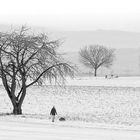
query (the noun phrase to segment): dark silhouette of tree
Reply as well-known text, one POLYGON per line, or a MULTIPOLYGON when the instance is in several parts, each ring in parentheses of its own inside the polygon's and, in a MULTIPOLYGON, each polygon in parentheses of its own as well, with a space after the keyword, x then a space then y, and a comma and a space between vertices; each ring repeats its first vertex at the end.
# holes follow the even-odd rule
POLYGON ((64 61, 59 54, 58 54, 56 49, 59 47, 59 40, 50 41, 47 35, 43 34, 35 35, 31 35, 26 27, 22 27, 20 30, 14 31, 10 33, 0 33, 0 76, 5 89, 12 103, 13 107, 13 114, 22 114, 22 106, 26 93, 27 88, 35 84, 42 85, 46 79, 50 81, 54 80, 60 82, 58 81, 63 81, 65 80, 65 76, 73 76, 74 72, 74 68, 67 63, 64 62, 64 61))
POLYGON ((97 76, 97 69, 100 67, 110 67, 112 65, 114 58, 114 49, 109 49, 103 46, 99 45, 91 45, 88 47, 86 47, 80 50, 79 55, 80 53, 80 61, 86 66, 92 69, 94 69, 94 76, 97 76))

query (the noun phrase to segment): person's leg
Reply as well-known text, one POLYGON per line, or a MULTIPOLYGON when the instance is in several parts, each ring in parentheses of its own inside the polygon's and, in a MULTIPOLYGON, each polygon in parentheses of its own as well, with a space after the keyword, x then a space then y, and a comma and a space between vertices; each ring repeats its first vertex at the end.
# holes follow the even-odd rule
POLYGON ((52 121, 53 123, 55 119, 55 115, 52 115, 52 121))

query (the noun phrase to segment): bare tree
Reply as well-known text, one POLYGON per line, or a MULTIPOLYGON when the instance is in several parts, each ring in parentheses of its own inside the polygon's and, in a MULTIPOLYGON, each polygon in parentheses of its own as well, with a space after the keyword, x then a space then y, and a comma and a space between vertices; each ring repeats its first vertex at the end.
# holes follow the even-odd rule
POLYGON ((50 82, 53 80, 57 81, 61 80, 65 80, 65 76, 73 76, 74 72, 74 71, 73 67, 63 61, 63 59, 58 54, 56 50, 59 46, 59 40, 50 41, 47 35, 43 34, 35 35, 30 35, 27 28, 23 26, 20 30, 14 31, 10 33, 0 33, 0 76, 2 80, 3 84, 12 103, 13 107, 13 114, 22 114, 22 105, 25 97, 27 88, 33 85, 34 84, 42 85, 43 83, 46 79, 50 81, 50 82))
POLYGON ((103 46, 99 45, 91 45, 88 47, 86 47, 80 50, 79 55, 80 53, 80 61, 86 66, 92 69, 94 69, 94 76, 98 75, 97 74, 97 70, 98 68, 103 66, 105 67, 109 67, 111 66, 114 59, 114 49, 109 49, 103 46))

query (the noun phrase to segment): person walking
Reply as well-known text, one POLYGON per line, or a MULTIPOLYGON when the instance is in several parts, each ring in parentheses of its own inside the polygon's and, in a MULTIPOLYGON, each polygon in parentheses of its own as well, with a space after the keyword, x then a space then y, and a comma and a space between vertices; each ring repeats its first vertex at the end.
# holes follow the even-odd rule
POLYGON ((52 121, 53 123, 55 119, 55 115, 57 115, 57 112, 54 105, 53 108, 51 110, 50 114, 52 117, 52 121))

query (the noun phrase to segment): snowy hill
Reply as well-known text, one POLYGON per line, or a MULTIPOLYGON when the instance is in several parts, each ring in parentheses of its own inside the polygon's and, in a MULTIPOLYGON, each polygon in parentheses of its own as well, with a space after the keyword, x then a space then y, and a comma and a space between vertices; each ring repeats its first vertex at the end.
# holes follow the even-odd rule
POLYGON ((55 38, 59 38, 63 40, 64 42, 60 48, 60 51, 65 52, 65 53, 64 57, 73 62, 77 64, 80 68, 82 72, 89 72, 89 70, 79 63, 79 58, 78 51, 83 47, 87 45, 94 44, 98 44, 103 45, 107 47, 114 48, 116 49, 116 58, 113 65, 110 70, 106 69, 100 69, 98 73, 99 75, 103 75, 112 73, 120 75, 130 76, 134 75, 132 76, 140 75, 140 66, 139 68, 140 60, 140 33, 132 32, 121 31, 105 30, 98 30, 94 31, 75 31, 59 32, 55 32, 51 34, 55 38))
MULTIPOLYGON (((136 48, 132 49, 133 48, 125 48, 121 49, 116 49, 115 54, 116 55, 115 58, 113 65, 108 69, 104 68, 100 68, 98 72, 98 75, 102 75, 103 76, 107 74, 113 74, 123 76, 139 76, 140 74, 140 49, 136 48)), ((63 54, 63 57, 67 60, 77 65, 81 71, 81 73, 91 72, 91 70, 80 63, 79 58, 79 53, 77 52, 67 52, 63 54)))
POLYGON ((118 49, 121 48, 130 48, 134 49, 135 48, 139 48, 140 46, 140 33, 135 32, 131 32, 110 30, 97 30, 93 31, 74 31, 56 32, 52 32, 52 35, 57 38, 61 38, 65 41, 64 42, 62 46, 62 51, 69 51, 71 52, 76 51, 80 51, 78 50, 86 45, 95 44, 105 45, 104 46, 118 49))
MULTIPOLYGON (((81 73, 90 72, 92 71, 88 69, 82 65, 79 61, 79 56, 78 51, 83 47, 86 45, 94 44, 98 44, 103 45, 107 47, 114 48, 116 49, 116 58, 114 62, 112 67, 109 69, 99 69, 98 74, 98 75, 113 74, 127 76, 136 76, 140 75, 140 65, 139 67, 140 61, 140 33, 136 32, 132 32, 109 30, 105 30, 85 31, 65 31, 61 32, 55 31, 51 31, 44 27, 31 27, 34 33, 43 32, 48 34, 50 38, 55 39, 59 39, 63 42, 59 49, 60 52, 64 54, 64 58, 65 58, 78 66, 81 71, 81 73)), ((5 31, 13 29, 18 26, 0 25, 0 31, 5 31)))

